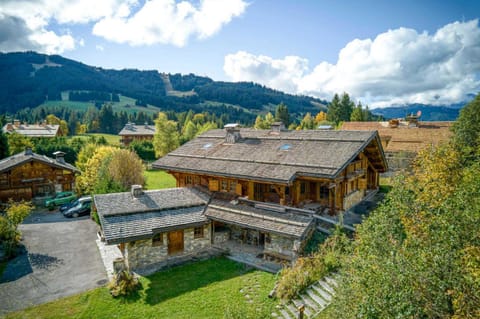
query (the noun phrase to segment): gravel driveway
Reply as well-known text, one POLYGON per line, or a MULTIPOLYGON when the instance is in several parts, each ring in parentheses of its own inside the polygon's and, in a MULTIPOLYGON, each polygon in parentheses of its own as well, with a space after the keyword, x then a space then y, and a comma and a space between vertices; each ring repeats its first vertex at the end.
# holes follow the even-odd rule
POLYGON ((26 252, 9 262, 0 281, 0 316, 6 313, 85 291, 103 285, 107 282, 106 272, 95 242, 96 237, 97 225, 87 217, 72 219, 65 218, 58 212, 52 212, 38 211, 29 216, 20 227, 26 252))

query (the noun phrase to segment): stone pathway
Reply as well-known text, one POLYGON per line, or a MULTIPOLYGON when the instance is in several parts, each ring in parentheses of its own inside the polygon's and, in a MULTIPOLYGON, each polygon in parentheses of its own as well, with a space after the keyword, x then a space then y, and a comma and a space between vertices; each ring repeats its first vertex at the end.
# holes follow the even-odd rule
POLYGON ((304 305, 304 318, 314 318, 330 304, 335 293, 335 289, 338 284, 334 278, 326 276, 306 289, 299 297, 277 306, 276 312, 272 313, 272 318, 278 318, 293 319, 298 318, 300 305, 304 305))

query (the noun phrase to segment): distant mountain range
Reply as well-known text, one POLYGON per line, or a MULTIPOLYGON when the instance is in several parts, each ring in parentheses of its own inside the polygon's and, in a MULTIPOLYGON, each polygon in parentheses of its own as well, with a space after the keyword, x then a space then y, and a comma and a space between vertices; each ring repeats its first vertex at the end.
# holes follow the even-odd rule
POLYGON ((458 116, 460 110, 466 103, 460 103, 447 106, 435 106, 420 104, 412 104, 401 106, 395 106, 383 108, 375 109, 371 110, 373 114, 382 116, 387 119, 396 118, 405 118, 405 116, 411 114, 417 114, 418 110, 422 113, 420 119, 424 121, 454 121, 458 116))
MULTIPOLYGON (((157 110, 181 112, 191 110, 198 112, 208 111, 214 114, 219 112, 232 114, 229 119, 246 123, 253 123, 257 114, 273 111, 278 104, 283 103, 287 105, 292 118, 300 118, 308 112, 315 114, 326 109, 327 101, 308 96, 291 95, 250 82, 222 82, 195 75, 167 74, 152 70, 142 71, 134 69, 114 70, 94 67, 56 55, 46 55, 33 52, 19 52, 17 53, 0 53, 0 112, 13 114, 25 108, 34 108, 49 101, 62 101, 75 99, 101 99, 93 101, 97 104, 118 99, 119 95, 133 99, 137 106, 153 107, 157 110), (74 94, 65 94, 73 90, 74 94)), ((372 113, 389 118, 403 117, 407 114, 422 111, 422 120, 454 120, 458 115, 459 110, 463 105, 443 107, 416 104, 399 107, 391 107, 372 110, 372 113)))

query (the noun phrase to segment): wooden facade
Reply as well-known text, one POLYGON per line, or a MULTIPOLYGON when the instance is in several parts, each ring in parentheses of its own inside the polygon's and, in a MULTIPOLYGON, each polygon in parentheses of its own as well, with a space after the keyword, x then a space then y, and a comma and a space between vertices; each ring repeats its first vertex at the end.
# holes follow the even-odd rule
POLYGON ((267 202, 296 207, 309 208, 322 212, 327 211, 332 214, 338 211, 345 211, 359 202, 370 192, 377 189, 379 185, 379 174, 387 169, 381 144, 377 134, 373 132, 363 140, 353 140, 353 136, 340 132, 317 132, 309 132, 306 137, 294 132, 283 138, 279 135, 260 136, 258 132, 254 132, 255 138, 240 140, 236 143, 221 144, 221 140, 216 146, 210 139, 206 145, 215 156, 205 155, 201 157, 195 147, 184 146, 170 154, 154 163, 154 167, 165 169, 175 177, 177 187, 202 186, 214 192, 223 192, 257 201, 267 202), (311 155, 318 151, 320 156, 326 156, 320 153, 330 141, 339 145, 331 148, 347 154, 342 154, 347 160, 343 162, 341 158, 335 164, 335 153, 328 154, 328 161, 324 164, 311 155), (277 158, 284 156, 285 151, 278 151, 279 147, 270 145, 277 139, 281 149, 287 139, 290 149, 295 149, 296 153, 289 154, 297 163, 279 161, 277 165, 272 165, 277 158), (224 158, 238 152, 236 147, 246 149, 242 154, 242 158, 224 158), (281 176, 283 165, 288 172, 283 179, 273 177, 281 176), (243 173, 259 169, 264 176, 255 176, 255 173, 243 173), (238 165, 240 173, 232 174, 238 165), (265 141, 265 147, 262 151, 262 137, 265 141), (335 172, 329 176, 322 171, 335 172), (207 172, 203 167, 207 168, 211 164, 211 169, 207 172), (270 150, 272 154, 260 154, 270 150), (251 160, 246 156, 258 156, 251 160), (317 163, 309 163, 309 158, 317 163), (351 143, 364 142, 357 145, 351 143), (342 145, 346 145, 345 149, 341 149, 342 145), (175 168, 170 162, 176 163, 175 168), (334 162, 336 167, 331 167, 334 162), (312 144, 310 150, 308 144, 312 144), (258 153, 261 155, 249 155, 258 153))
POLYGON ((371 163, 366 155, 362 151, 357 160, 350 163, 338 177, 333 179, 300 176, 291 183, 274 183, 251 179, 235 178, 224 176, 171 171, 167 171, 176 178, 176 187, 204 186, 213 192, 223 192, 257 201, 267 202, 296 207, 303 207, 314 206, 329 208, 331 212, 346 210, 360 201, 369 191, 376 190, 379 185, 379 172, 371 163))
POLYGON ((78 170, 69 164, 32 153, 18 154, 0 161, 0 202, 6 202, 10 199, 17 200, 31 200, 36 197, 41 197, 50 196, 59 191, 68 191, 73 190, 75 181, 76 174, 78 170))
POLYGON ((153 139, 156 129, 154 125, 150 125, 146 124, 142 125, 136 125, 133 123, 127 123, 123 129, 119 133, 120 139, 120 143, 124 146, 128 146, 134 141, 153 141, 153 139))

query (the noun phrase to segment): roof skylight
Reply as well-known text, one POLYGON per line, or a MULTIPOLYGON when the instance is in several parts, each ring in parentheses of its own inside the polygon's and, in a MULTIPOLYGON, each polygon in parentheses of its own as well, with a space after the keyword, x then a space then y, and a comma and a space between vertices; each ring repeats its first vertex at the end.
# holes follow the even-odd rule
POLYGON ((290 144, 284 144, 279 147, 280 150, 284 150, 284 151, 288 150, 293 146, 290 144))
POLYGON ((202 148, 203 149, 207 149, 212 147, 214 145, 211 143, 207 143, 203 145, 202 148))

